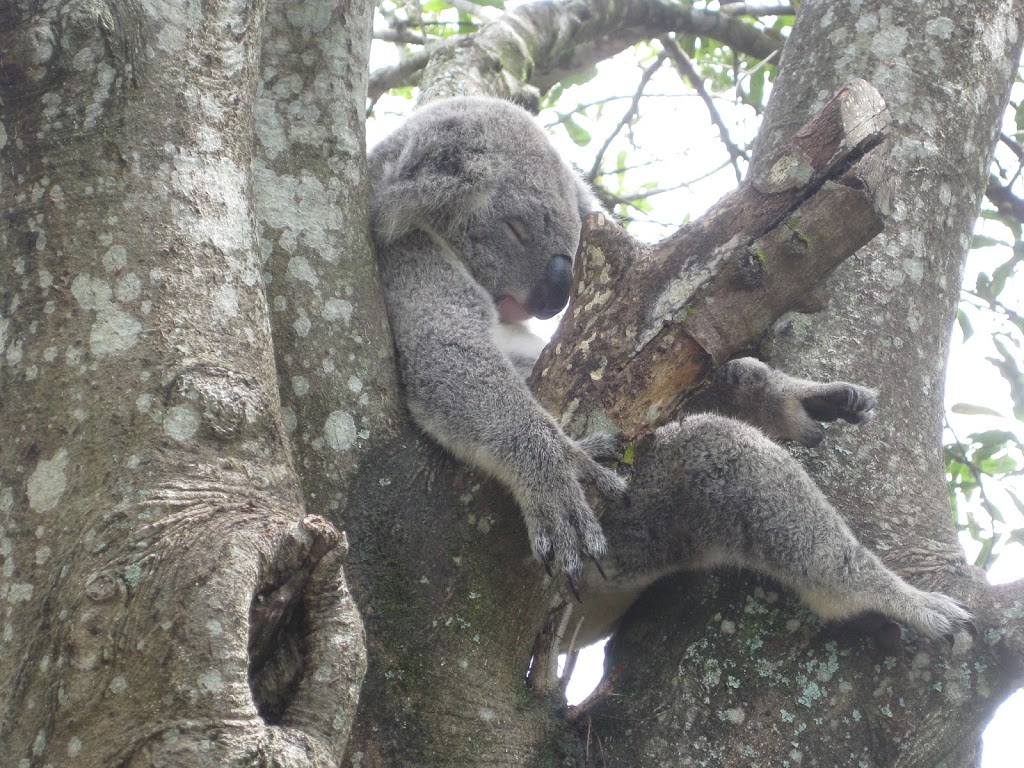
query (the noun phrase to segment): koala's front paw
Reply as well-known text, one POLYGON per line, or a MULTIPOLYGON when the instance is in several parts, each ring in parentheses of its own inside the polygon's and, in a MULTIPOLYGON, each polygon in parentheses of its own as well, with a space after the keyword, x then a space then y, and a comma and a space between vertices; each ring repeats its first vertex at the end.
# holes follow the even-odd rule
POLYGON ((606 542, 597 517, 586 498, 582 483, 593 486, 602 498, 613 501, 622 501, 626 494, 626 481, 615 472, 597 463, 590 455, 613 455, 617 440, 610 436, 594 436, 571 446, 568 464, 572 472, 557 478, 552 487, 539 489, 522 505, 534 556, 543 563, 550 574, 560 573, 565 575, 573 592, 577 594, 577 584, 586 561, 590 559, 598 564, 606 549, 606 542))
POLYGON ((843 382, 821 384, 819 390, 801 397, 801 403, 809 416, 817 422, 831 422, 841 419, 854 424, 866 423, 874 418, 877 405, 877 396, 874 391, 864 387, 843 382))
POLYGON ((582 487, 577 482, 566 485, 563 491, 524 508, 524 512, 533 555, 543 564, 550 575, 564 574, 574 592, 585 562, 589 559, 599 560, 605 553, 607 544, 596 515, 587 503, 582 487))

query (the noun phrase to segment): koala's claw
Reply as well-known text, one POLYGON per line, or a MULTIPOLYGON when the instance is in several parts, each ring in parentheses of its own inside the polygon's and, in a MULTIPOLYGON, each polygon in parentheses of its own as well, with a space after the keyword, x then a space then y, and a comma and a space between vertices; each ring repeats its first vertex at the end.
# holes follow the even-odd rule
POLYGON ((575 578, 571 575, 567 577, 567 583, 570 590, 577 602, 581 604, 583 603, 583 601, 579 591, 578 585, 575 578))
POLYGON ((608 577, 603 567, 601 561, 597 557, 591 556, 591 561, 592 561, 603 580, 608 581, 608 577))
POLYGON ((553 567, 554 553, 552 548, 549 543, 547 547, 539 556, 539 557, 549 577, 554 578, 553 567))
POLYGON ((969 628, 973 623, 973 616, 961 602, 942 593, 937 592, 925 593, 927 600, 916 628, 925 635, 934 639, 951 636, 961 628, 969 628))

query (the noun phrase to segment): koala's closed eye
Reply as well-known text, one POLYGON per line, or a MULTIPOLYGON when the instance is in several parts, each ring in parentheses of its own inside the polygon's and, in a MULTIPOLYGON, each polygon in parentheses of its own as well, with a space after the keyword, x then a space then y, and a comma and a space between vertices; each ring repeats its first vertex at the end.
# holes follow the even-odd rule
POLYGON ((520 244, 525 244, 526 234, 525 228, 522 223, 516 220, 512 220, 506 219, 504 222, 507 227, 515 238, 520 244))

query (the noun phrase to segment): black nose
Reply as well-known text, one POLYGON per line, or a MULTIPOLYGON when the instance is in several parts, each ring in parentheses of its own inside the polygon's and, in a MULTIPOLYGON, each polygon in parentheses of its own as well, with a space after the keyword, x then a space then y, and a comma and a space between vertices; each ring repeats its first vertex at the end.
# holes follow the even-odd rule
POLYGON ((564 255, 555 255, 550 260, 545 268, 544 275, 531 291, 526 301, 525 308, 532 316, 542 319, 547 319, 555 315, 564 308, 569 299, 573 279, 571 259, 564 255))

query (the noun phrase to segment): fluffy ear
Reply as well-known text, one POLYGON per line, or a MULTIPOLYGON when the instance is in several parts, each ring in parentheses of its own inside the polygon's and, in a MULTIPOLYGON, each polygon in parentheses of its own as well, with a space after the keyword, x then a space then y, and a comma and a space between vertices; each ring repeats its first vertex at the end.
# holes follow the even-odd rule
POLYGON ((440 114, 432 110, 429 114, 416 115, 400 132, 389 139, 386 145, 374 151, 381 166, 375 167, 371 156, 371 172, 377 175, 374 185, 374 226, 379 242, 392 242, 419 224, 426 225, 443 236, 449 234, 491 198, 496 172, 495 159, 488 150, 484 122, 472 114, 440 114))

